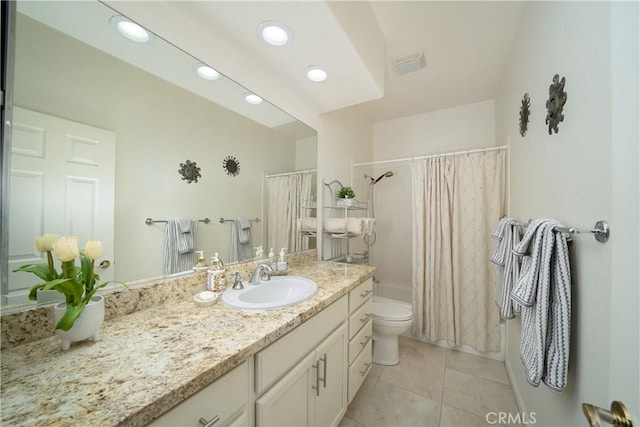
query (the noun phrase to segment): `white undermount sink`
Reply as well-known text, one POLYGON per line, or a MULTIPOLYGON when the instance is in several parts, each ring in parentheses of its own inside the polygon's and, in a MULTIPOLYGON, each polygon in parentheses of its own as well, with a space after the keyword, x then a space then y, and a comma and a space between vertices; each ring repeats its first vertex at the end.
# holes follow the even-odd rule
POLYGON ((304 301, 314 295, 317 291, 317 284, 311 280, 302 277, 290 276, 279 276, 267 281, 262 281, 257 285, 252 285, 245 283, 244 289, 240 290, 229 289, 223 293, 222 298, 223 302, 232 307, 247 310, 266 310, 291 306, 304 301))

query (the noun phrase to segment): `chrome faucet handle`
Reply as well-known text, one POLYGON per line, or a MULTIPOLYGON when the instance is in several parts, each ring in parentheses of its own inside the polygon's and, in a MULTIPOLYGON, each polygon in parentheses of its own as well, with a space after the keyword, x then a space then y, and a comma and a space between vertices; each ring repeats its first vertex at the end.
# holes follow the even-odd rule
POLYGON ((234 276, 234 284, 232 288, 232 289, 236 290, 240 290, 244 288, 241 278, 240 273, 236 272, 234 276))

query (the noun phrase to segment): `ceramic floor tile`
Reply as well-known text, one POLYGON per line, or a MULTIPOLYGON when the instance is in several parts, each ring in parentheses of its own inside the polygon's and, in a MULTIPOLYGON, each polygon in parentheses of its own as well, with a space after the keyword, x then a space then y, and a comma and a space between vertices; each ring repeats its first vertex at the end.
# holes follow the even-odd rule
POLYGON ((433 400, 440 402, 442 398, 442 392, 443 388, 446 350, 426 343, 400 337, 399 345, 400 349, 400 364, 393 366, 385 366, 380 376, 380 380, 399 386, 433 400))
POLYGON ((366 427, 371 426, 409 426, 438 427, 440 414, 440 404, 425 397, 379 379, 376 384, 357 422, 366 427))
POLYGON ((443 404, 441 411, 440 427, 483 427, 493 425, 486 421, 486 419, 462 410, 443 404))
POLYGON ((453 369, 446 369, 445 375, 443 399, 442 402, 447 405, 469 412, 483 418, 490 412, 504 412, 511 413, 515 415, 518 411, 511 388, 507 385, 497 382, 460 372, 453 369))
POLYGON ((501 362, 465 353, 459 351, 449 350, 447 354, 446 367, 461 372, 477 376, 509 385, 507 373, 503 363, 501 362))
POLYGON ((378 380, 380 374, 379 370, 375 370, 372 368, 356 394, 347 408, 345 416, 357 422, 359 416, 378 380))
POLYGON ((370 371, 368 375, 377 378, 379 378, 384 369, 384 367, 386 366, 373 363, 370 371))

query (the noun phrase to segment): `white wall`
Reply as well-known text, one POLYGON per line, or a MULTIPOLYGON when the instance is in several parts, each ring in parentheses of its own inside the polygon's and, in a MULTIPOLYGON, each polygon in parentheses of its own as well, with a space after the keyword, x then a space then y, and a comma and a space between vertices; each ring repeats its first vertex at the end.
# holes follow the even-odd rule
MULTIPOLYGON (((572 329, 568 387, 560 394, 542 385, 535 389, 525 380, 519 356, 520 328, 519 320, 508 321, 506 363, 521 411, 536 412, 537 425, 570 426, 586 424, 580 405, 589 402, 608 408, 613 397, 609 390, 612 353, 626 350, 610 348, 612 285, 612 251, 627 252, 636 265, 638 260, 637 225, 638 161, 636 128, 634 146, 626 158, 612 144, 612 37, 611 2, 529 2, 525 7, 501 90, 496 100, 496 131, 499 144, 510 142, 510 215, 522 220, 541 217, 554 218, 569 226, 589 228, 599 219, 611 220, 612 239, 606 244, 597 243, 590 235, 577 235, 571 245, 572 291, 572 329), (565 78, 568 97, 558 134, 549 135, 545 121, 549 85, 555 73, 565 78), (517 117, 524 92, 530 93, 532 110, 528 132, 523 139, 519 134, 517 117), (612 206, 611 190, 622 185, 632 195, 629 207, 612 206), (631 180, 612 179, 612 168, 628 168, 631 180), (636 237, 623 243, 614 237, 630 230, 636 237), (619 211, 621 222, 612 221, 614 211, 619 211)), ((637 19, 635 30, 622 37, 635 39, 635 71, 624 83, 632 83, 627 94, 619 93, 620 98, 635 106, 637 119, 637 31, 637 19)), ((629 341, 636 362, 625 366, 637 377, 637 313, 628 326, 636 331, 635 341, 629 341)), ((638 274, 637 269, 624 277, 633 281, 637 299, 638 274)))
MULTIPOLYGON (((114 131, 116 135, 115 264, 117 280, 133 281, 163 274, 163 247, 165 223, 145 225, 145 218, 163 219, 182 216, 201 219, 208 216, 213 222, 199 225, 199 248, 208 258, 218 251, 223 260, 229 260, 230 223, 220 224, 217 218, 260 217, 262 210, 262 186, 263 172, 281 172, 295 169, 296 141, 118 60, 27 18, 20 18, 17 25, 30 27, 17 41, 15 105, 114 131), (178 175, 179 164, 188 159, 196 162, 201 169, 202 178, 190 185, 178 175), (240 164, 240 174, 235 177, 227 175, 222 167, 222 160, 229 155, 236 157, 240 164)), ((262 228, 258 226, 252 229, 253 243, 262 242, 262 228)), ((315 156, 307 156, 307 166, 315 160, 315 156)), ((308 144, 315 148, 314 140, 306 140, 308 144)))
MULTIPOLYGON (((375 123, 373 138, 373 160, 386 160, 476 148, 495 146, 495 124, 493 100, 397 119, 375 123)), ((377 219, 377 241, 371 249, 371 263, 379 268, 375 278, 381 282, 376 288, 379 295, 411 302, 412 253, 411 162, 402 162, 365 167, 355 167, 354 180, 369 183, 362 177, 365 172, 377 177, 389 170, 393 172, 395 176, 383 179, 374 186, 375 215, 377 219)))

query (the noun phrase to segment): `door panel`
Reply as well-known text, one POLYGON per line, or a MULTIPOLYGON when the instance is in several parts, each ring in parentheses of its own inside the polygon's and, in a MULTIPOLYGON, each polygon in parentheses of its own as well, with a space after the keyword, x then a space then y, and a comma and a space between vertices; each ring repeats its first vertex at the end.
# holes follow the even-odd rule
POLYGON ((15 107, 13 119, 11 178, 9 212, 9 286, 6 304, 18 303, 27 301, 28 288, 38 282, 34 275, 11 272, 20 266, 29 263, 45 262, 43 255, 37 252, 34 246, 34 237, 47 233, 78 236, 81 250, 88 239, 99 239, 105 247, 102 259, 111 260, 111 268, 97 271, 102 280, 113 280, 115 149, 116 136, 113 132, 15 107))

